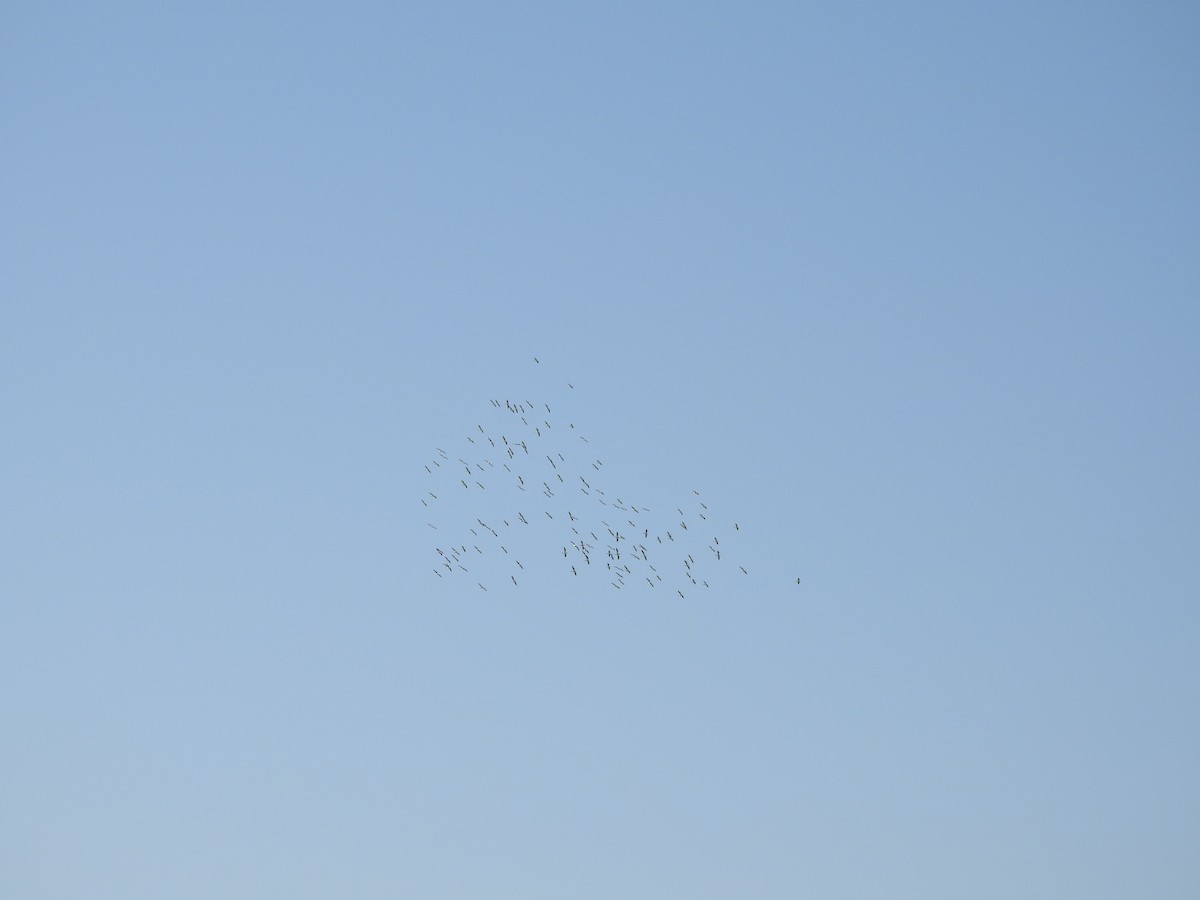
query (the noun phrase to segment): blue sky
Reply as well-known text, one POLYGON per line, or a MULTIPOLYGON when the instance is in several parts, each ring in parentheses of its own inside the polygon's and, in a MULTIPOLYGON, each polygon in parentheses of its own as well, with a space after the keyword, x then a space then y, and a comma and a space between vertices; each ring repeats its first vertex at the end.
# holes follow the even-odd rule
POLYGON ((8 4, 0 17, 0 242, 0 771, 0 893, 18 898, 397 897, 1192 898, 1200 888, 1199 559, 1200 16, 1188 3, 1149 4, 303 4, 8 4), (558 519, 523 532, 528 578, 487 544, 469 580, 434 575, 450 524, 522 508, 511 480, 442 496, 431 531, 429 460, 466 453, 498 397, 552 406, 555 448, 573 446, 563 421, 590 439, 609 494, 665 513, 701 497, 724 529, 740 524, 709 589, 673 593, 569 575, 558 519))

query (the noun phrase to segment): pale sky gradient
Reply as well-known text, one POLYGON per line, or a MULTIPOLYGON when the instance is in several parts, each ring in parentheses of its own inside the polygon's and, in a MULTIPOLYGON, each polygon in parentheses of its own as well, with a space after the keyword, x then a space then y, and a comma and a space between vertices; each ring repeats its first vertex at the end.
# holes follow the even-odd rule
MULTIPOLYGON (((879 898, 885 900, 1196 898, 1200 892, 1200 13, 1192 3, 358 3, 7 3, 0 18, 0 895, 17 900, 211 898, 879 898), (546 401, 587 432, 612 489, 652 507, 674 508, 698 490, 723 521, 740 523, 739 573, 686 598, 571 578, 553 544, 511 591, 435 577, 436 543, 421 503, 435 446, 459 452, 498 396, 546 401)), ((452 515, 475 517, 476 494, 449 497, 452 515)))

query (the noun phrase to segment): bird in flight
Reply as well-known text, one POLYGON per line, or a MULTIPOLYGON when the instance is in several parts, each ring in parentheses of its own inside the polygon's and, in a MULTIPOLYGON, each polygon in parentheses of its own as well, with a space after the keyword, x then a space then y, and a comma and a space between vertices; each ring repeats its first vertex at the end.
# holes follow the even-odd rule
MULTIPOLYGON (((599 570, 607 572, 614 588, 619 590, 644 577, 652 588, 667 575, 664 589, 670 590, 670 570, 663 564, 662 551, 670 547, 683 550, 675 573, 679 581, 675 586, 682 589, 684 580, 692 585, 708 587, 720 583, 711 580, 710 567, 719 567, 729 557, 720 546, 719 536, 714 536, 702 561, 686 551, 700 548, 682 509, 677 507, 678 520, 656 520, 649 506, 621 499, 630 496, 623 491, 606 494, 599 483, 610 467, 598 458, 572 458, 570 444, 553 447, 553 437, 558 431, 549 420, 555 405, 543 402, 490 399, 489 414, 504 417, 508 427, 494 421, 490 426, 483 420, 476 420, 476 432, 466 435, 469 449, 459 461, 473 481, 459 480, 465 492, 457 503, 438 500, 439 496, 430 490, 422 501, 424 517, 430 518, 435 506, 452 514, 465 512, 463 500, 495 496, 503 502, 506 490, 510 497, 527 496, 525 473, 530 474, 529 483, 536 484, 539 476, 548 480, 551 471, 562 486, 570 480, 569 475, 574 470, 585 500, 574 499, 569 509, 545 479, 542 492, 548 501, 543 508, 545 518, 541 525, 509 506, 508 512, 522 525, 521 532, 549 544, 551 563, 561 547, 565 565, 583 584, 585 577, 599 570), (617 532, 606 522, 595 525, 604 508, 620 510, 628 533, 617 532), (605 567, 590 568, 591 554, 602 560, 605 553, 610 561, 605 567), (547 417, 540 424, 527 418, 540 406, 547 417), (539 454, 527 445, 535 441, 545 463, 538 463, 539 454), (501 469, 494 468, 495 451, 501 452, 501 469), (590 533, 595 543, 587 543, 579 537, 590 533), (589 464, 593 471, 590 478, 581 474, 589 464), (636 532, 642 530, 644 543, 637 543, 636 532), (577 564, 581 559, 586 564, 582 572, 577 564), (648 540, 651 531, 655 531, 655 542, 648 540), (515 456, 515 449, 523 450, 522 457, 515 456), (678 533, 665 529, 668 522, 678 533), (566 537, 569 547, 562 544, 561 537, 566 537), (493 439, 496 434, 502 438, 499 444, 493 439), (485 477, 490 480, 486 485, 479 479, 485 477), (473 485, 481 494, 468 490, 473 485), (608 535, 597 539, 597 532, 608 535), (507 434, 515 434, 511 442, 507 434), (619 545, 624 538, 627 546, 619 545), (477 431, 479 439, 472 437, 477 431)), ((501 553, 493 558, 509 569, 510 582, 525 588, 525 583, 515 577, 515 570, 526 568, 507 547, 499 544, 501 535, 477 516, 481 509, 470 513, 483 532, 468 527, 472 536, 482 543, 472 546, 484 561, 489 559, 488 550, 499 547, 501 553)), ((437 458, 423 460, 426 475, 453 483, 453 477, 440 466, 439 460, 450 460, 446 448, 436 447, 437 458)), ((442 578, 440 568, 444 567, 453 577, 455 566, 465 572, 457 548, 451 546, 448 559, 440 560, 434 574, 442 578)), ((701 520, 714 527, 708 504, 699 500, 701 492, 692 488, 701 520)), ((514 548, 514 552, 531 561, 541 557, 534 547, 514 548)), ((502 517, 503 508, 489 506, 489 516, 501 517, 504 528, 510 528, 510 520, 502 517)), ((427 522, 429 529, 447 528, 448 523, 439 518, 427 522)), ((568 420, 568 431, 577 427, 570 414, 563 414, 560 402, 560 421, 568 420)), ((510 542, 523 540, 514 533, 502 537, 510 542)), ((481 579, 476 585, 483 591, 490 589, 481 579)), ((581 441, 587 442, 587 436, 576 431, 581 441)), ((575 384, 566 381, 567 388, 574 390, 575 384)), ((749 574, 745 566, 738 566, 743 574, 749 574)), ((687 593, 680 589, 676 591, 683 599, 687 593)), ((464 544, 461 549, 464 555, 470 548, 464 544)), ((740 523, 734 522, 735 531, 740 531, 740 523)), ((540 366, 540 356, 531 358, 540 366)))

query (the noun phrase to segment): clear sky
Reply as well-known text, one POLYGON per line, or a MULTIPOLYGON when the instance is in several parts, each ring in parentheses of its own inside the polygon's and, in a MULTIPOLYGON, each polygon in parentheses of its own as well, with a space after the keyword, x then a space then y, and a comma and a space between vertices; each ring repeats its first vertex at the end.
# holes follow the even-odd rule
POLYGON ((4 898, 683 898, 1195 898, 1200 890, 1200 18, 1194 3, 13 3, 0 12, 0 887, 4 898), (554 448, 588 474, 570 423, 603 462, 603 491, 665 515, 701 499, 736 543, 700 590, 570 575, 561 517, 523 531, 526 577, 486 543, 462 578, 434 574, 456 522, 548 511, 498 476, 469 491, 424 468, 443 447, 452 462, 505 415, 490 399, 551 405, 554 448), (445 483, 436 521, 420 498, 445 483))

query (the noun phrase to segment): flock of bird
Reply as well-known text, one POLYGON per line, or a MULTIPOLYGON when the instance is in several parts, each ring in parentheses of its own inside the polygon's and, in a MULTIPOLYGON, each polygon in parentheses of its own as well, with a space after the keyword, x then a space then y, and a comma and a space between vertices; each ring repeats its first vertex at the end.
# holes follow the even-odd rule
POLYGON ((509 398, 489 400, 488 429, 480 422, 455 453, 440 447, 424 465, 427 488, 420 501, 435 539, 435 576, 472 581, 485 592, 498 581, 516 587, 538 566, 554 560, 574 577, 605 580, 616 591, 636 586, 685 598, 690 591, 709 589, 715 566, 748 575, 747 570, 727 556, 742 531, 738 522, 721 528, 695 489, 686 503, 659 509, 628 500, 605 488, 604 461, 590 452, 589 440, 572 422, 555 414, 549 403, 509 398))

